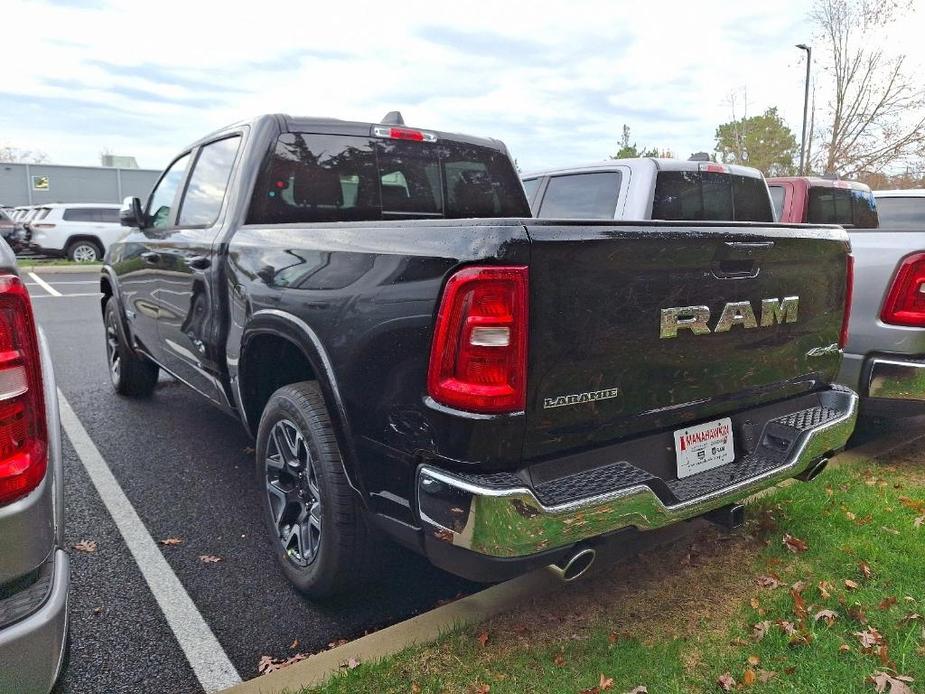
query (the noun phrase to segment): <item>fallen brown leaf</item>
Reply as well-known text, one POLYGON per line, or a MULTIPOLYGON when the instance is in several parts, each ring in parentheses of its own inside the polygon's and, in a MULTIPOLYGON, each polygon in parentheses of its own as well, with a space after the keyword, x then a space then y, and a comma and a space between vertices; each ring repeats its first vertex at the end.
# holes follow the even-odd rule
POLYGON ((866 561, 861 561, 858 566, 859 569, 863 576, 868 579, 872 576, 872 571, 869 565, 866 561))
POLYGON ((481 647, 485 647, 489 640, 489 635, 487 631, 483 630, 476 637, 481 647))
POLYGON ((899 499, 900 503, 907 508, 919 514, 925 514, 925 500, 913 499, 906 496, 900 496, 899 499))
POLYGON ((791 590, 801 594, 805 589, 806 589, 808 585, 806 581, 800 580, 795 583, 791 586, 791 590))
POLYGON ((922 615, 912 612, 914 613, 908 613, 898 622, 901 624, 906 624, 922 620, 922 615))
POLYGON ((758 623, 753 626, 753 630, 752 635, 755 641, 759 642, 765 637, 771 626, 771 622, 766 620, 758 623))
POLYGON ((881 526, 881 530, 882 530, 886 532, 897 536, 901 534, 899 530, 892 528, 887 527, 885 526, 881 526))
POLYGON ((736 686, 736 682, 729 672, 727 672, 718 677, 717 683, 723 691, 733 691, 736 686))
POLYGON ((598 686, 600 691, 610 690, 613 686, 613 678, 608 678, 601 672, 598 686))
POLYGON ((76 550, 85 553, 92 553, 97 551, 97 542, 93 540, 83 540, 71 546, 76 550))
POLYGON ((475 694, 489 694, 490 690, 490 684, 477 684, 471 691, 475 694))
POLYGON ((760 662, 759 656, 755 655, 750 655, 747 659, 748 664, 753 667, 757 667, 760 662))
POLYGON ((915 681, 910 677, 902 675, 893 676, 883 672, 876 672, 865 680, 874 685, 876 692, 887 692, 887 686, 889 686, 888 694, 913 694, 912 690, 907 684, 915 681))
POLYGON ((422 690, 420 686, 415 682, 411 682, 410 694, 421 694, 422 690))
POLYGON ((203 563, 217 563, 223 561, 223 558, 213 555, 200 555, 199 560, 203 563))
POLYGON ((295 639, 289 646, 290 650, 294 650, 298 648, 300 643, 298 639, 295 639))
POLYGON ((838 649, 840 653, 845 653, 850 652, 851 648, 848 644, 844 643, 840 644, 838 649))
POLYGON ((357 668, 360 664, 360 662, 356 657, 352 657, 346 661, 342 667, 346 667, 346 668, 351 670, 357 668))
POLYGON ((862 632, 854 632, 853 635, 859 638, 860 643, 863 648, 872 648, 883 643, 883 635, 874 627, 870 627, 862 632))
POLYGON ((836 612, 827 609, 823 609, 818 612, 814 615, 813 621, 816 622, 822 619, 830 626, 837 620, 838 616, 836 612))
POLYGON ((749 687, 753 685, 757 682, 757 676, 754 670, 748 667, 743 674, 742 683, 744 686, 749 687))
POLYGON ((831 591, 835 588, 827 581, 820 581, 818 584, 818 589, 823 600, 824 599, 830 599, 831 595, 831 591))
POLYGON ((566 663, 566 660, 563 654, 560 653, 555 656, 553 660, 554 664, 558 667, 564 667, 566 663))
POLYGON ((878 608, 883 611, 888 610, 898 602, 897 597, 893 596, 888 596, 879 603, 878 608))
POLYGON ((850 590, 855 590, 859 587, 858 583, 854 581, 849 579, 845 579, 844 582, 845 587, 850 590))
POLYGON ((183 540, 179 538, 174 537, 170 537, 158 541, 159 544, 163 546, 174 546, 182 544, 183 540))
POLYGON ((780 627, 783 632, 789 636, 797 635, 797 631, 795 625, 791 622, 783 620, 777 620, 776 623, 778 627, 780 627))
POLYGON ((796 553, 801 553, 807 551, 808 547, 804 541, 789 534, 784 534, 782 541, 789 551, 796 553))
POLYGON ((925 525, 925 515, 923 515, 915 518, 913 522, 914 527, 918 528, 923 526, 924 523, 925 525))
POLYGON ((756 577, 755 582, 758 587, 769 589, 775 589, 782 585, 782 584, 778 577, 771 575, 764 575, 756 577))
POLYGON ((646 686, 638 686, 625 693, 628 694, 648 694, 648 690, 646 686))
POLYGON ((758 678, 759 682, 763 683, 767 683, 778 674, 774 671, 770 671, 759 669, 758 672, 758 678))

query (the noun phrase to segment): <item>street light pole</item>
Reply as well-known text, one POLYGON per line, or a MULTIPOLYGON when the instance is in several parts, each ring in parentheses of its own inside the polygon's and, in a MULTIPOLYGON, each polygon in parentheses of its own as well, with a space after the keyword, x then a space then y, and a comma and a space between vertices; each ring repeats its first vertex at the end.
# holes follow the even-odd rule
POLYGON ((801 176, 805 175, 805 157, 807 133, 807 118, 809 95, 810 76, 811 64, 811 55, 812 51, 811 47, 804 44, 797 44, 796 47, 806 52, 806 71, 804 93, 804 103, 802 129, 800 157, 799 172, 801 176))

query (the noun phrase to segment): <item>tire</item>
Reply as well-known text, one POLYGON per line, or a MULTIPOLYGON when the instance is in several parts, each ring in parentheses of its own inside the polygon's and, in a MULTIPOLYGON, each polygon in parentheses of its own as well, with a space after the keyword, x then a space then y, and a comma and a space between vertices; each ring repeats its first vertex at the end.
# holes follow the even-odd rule
POLYGON ((77 262, 94 262, 102 260, 103 256, 103 251, 99 244, 90 240, 77 240, 69 244, 66 250, 67 258, 72 261, 77 262))
POLYGON ((123 396, 142 397, 150 396, 157 384, 159 367, 133 350, 127 342, 120 318, 116 298, 110 297, 106 304, 104 316, 107 355, 111 384, 116 393, 123 396))
POLYGON ((370 574, 375 558, 372 536, 355 493, 348 484, 330 418, 317 382, 302 382, 281 387, 269 399, 259 423, 256 447, 256 473, 259 496, 269 540, 284 574, 299 591, 312 598, 321 599, 330 597, 365 580, 370 574))

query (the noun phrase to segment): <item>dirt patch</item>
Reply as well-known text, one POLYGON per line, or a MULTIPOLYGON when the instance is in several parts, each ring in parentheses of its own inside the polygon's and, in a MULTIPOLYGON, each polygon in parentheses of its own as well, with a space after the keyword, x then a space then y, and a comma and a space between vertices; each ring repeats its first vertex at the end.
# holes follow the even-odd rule
MULTIPOLYGON (((898 475, 908 484, 915 486, 925 486, 925 442, 917 441, 892 453, 886 458, 876 459, 877 464, 890 473, 898 475)), ((871 469, 871 474, 875 474, 875 470, 871 469)))

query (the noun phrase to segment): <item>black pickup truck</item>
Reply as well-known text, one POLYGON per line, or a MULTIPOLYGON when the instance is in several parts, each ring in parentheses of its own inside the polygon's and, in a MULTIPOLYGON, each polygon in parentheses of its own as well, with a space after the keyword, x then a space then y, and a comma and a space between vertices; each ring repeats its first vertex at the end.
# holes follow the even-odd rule
POLYGON ((649 529, 704 515, 729 525, 740 521, 742 497, 786 478, 812 479, 850 436, 856 416, 856 395, 833 384, 841 359, 850 258, 847 235, 840 227, 708 222, 631 222, 534 219, 505 146, 499 141, 407 127, 392 113, 383 124, 269 115, 223 129, 191 145, 168 167, 146 203, 128 198, 121 219, 132 230, 109 250, 101 279, 102 303, 113 386, 120 395, 149 396, 163 369, 238 417, 256 438, 256 479, 270 538, 285 574, 308 595, 323 597, 375 572, 366 566, 382 533, 424 554, 439 567, 478 580, 498 580, 539 565, 555 564, 568 580, 588 568, 600 539, 624 530, 649 529))

